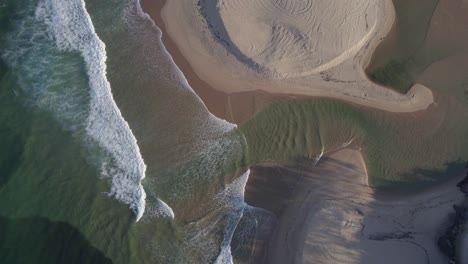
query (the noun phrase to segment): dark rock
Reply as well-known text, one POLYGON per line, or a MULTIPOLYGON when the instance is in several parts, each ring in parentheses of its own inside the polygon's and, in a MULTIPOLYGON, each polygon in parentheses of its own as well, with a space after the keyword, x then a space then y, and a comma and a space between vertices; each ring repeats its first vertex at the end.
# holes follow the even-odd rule
POLYGON ((467 176, 461 181, 457 184, 457 186, 460 190, 462 192, 466 194, 468 194, 468 173, 467 176))
POLYGON ((456 241, 449 235, 444 235, 438 239, 437 243, 439 248, 443 253, 446 256, 452 261, 455 261, 456 259, 456 252, 454 242, 456 241))
POLYGON ((451 262, 449 263, 457 263, 457 259, 458 251, 460 250, 457 246, 457 240, 460 233, 462 233, 465 226, 465 224, 468 219, 468 206, 460 206, 454 205, 455 214, 451 222, 451 224, 446 230, 444 234, 438 239, 437 243, 439 248, 443 253, 443 254, 447 256, 451 262))
POLYGON ((413 235, 415 234, 412 232, 395 232, 393 233, 378 233, 369 235, 368 238, 370 240, 382 241, 389 240, 403 240, 414 239, 413 235))

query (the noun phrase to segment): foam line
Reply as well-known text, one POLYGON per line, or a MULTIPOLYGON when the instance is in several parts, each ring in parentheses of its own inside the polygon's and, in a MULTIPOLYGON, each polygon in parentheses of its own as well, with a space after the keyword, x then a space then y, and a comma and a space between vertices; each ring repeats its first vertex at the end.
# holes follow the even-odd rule
POLYGON ((146 166, 142 158, 135 138, 128 124, 122 116, 112 96, 110 84, 106 77, 106 58, 105 45, 96 34, 90 17, 86 10, 84 0, 41 0, 36 10, 36 18, 45 22, 48 27, 50 35, 55 42, 58 49, 66 51, 80 51, 86 65, 90 90, 90 113, 87 120, 86 131, 97 143, 111 154, 113 159, 112 164, 104 164, 102 174, 111 177, 111 187, 109 195, 129 205, 136 215, 137 221, 142 217, 145 209, 145 199, 146 195, 140 181, 145 177, 146 166))
POLYGON ((245 186, 246 186, 249 174, 251 173, 249 168, 245 173, 231 183, 226 186, 223 192, 219 194, 217 198, 225 201, 226 205, 232 208, 231 213, 228 217, 224 229, 224 238, 221 244, 220 252, 215 261, 214 264, 232 264, 233 262, 231 251, 231 241, 237 226, 239 222, 243 215, 243 211, 246 205, 244 201, 245 186))

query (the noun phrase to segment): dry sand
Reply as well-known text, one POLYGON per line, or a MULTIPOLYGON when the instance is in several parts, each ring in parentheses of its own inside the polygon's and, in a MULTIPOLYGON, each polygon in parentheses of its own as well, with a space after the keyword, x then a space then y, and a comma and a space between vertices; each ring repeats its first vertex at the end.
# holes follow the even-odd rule
POLYGON ((448 217, 453 211, 452 205, 462 202, 465 196, 455 186, 459 178, 444 185, 413 196, 386 198, 378 198, 374 191, 367 186, 367 177, 363 158, 358 150, 344 149, 325 156, 314 169, 312 160, 293 166, 261 166, 252 169, 249 181, 255 183, 261 191, 256 191, 255 184, 246 190, 246 201, 268 209, 279 215, 279 224, 269 246, 267 263, 369 263, 390 264, 447 263, 447 259, 441 253, 437 247, 437 239, 444 232, 448 222, 448 217))
MULTIPOLYGON (((390 1, 358 1, 362 3, 352 7, 354 17, 342 19, 344 9, 337 13, 336 22, 326 21, 329 27, 337 23, 343 24, 337 31, 324 37, 321 42, 311 46, 307 39, 320 37, 320 29, 308 33, 304 23, 322 21, 327 14, 334 18, 335 11, 328 11, 321 14, 314 13, 312 17, 305 12, 303 21, 296 21, 289 16, 283 17, 284 21, 275 21, 275 16, 281 17, 282 10, 297 11, 294 6, 274 6, 281 2, 259 1, 225 1, 217 6, 204 1, 198 6, 198 1, 169 1, 163 10, 164 27, 159 13, 164 1, 141 0, 144 9, 170 37, 163 35, 164 44, 194 89, 204 100, 210 110, 218 116, 234 122, 242 122, 275 97, 256 90, 262 90, 271 93, 331 97, 394 112, 408 112, 426 109, 433 101, 432 91, 418 84, 405 96, 370 83, 363 71, 375 47, 390 29, 394 15, 390 1), (212 28, 207 27, 208 23, 226 28, 223 36, 217 39, 212 28), (261 7, 271 8, 258 17, 270 22, 255 24, 255 16, 261 11, 261 7), (347 23, 366 24, 357 32, 346 32, 351 29, 347 23), (208 16, 200 12, 201 7, 209 11, 208 16), (223 44, 223 37, 229 39, 229 45, 223 44), (362 9, 364 3, 369 3, 370 8, 362 9), (257 36, 250 36, 256 32, 263 32, 257 36), (267 41, 267 36, 278 41, 267 41), (302 45, 306 50, 296 49, 302 45), (233 14, 242 19, 233 19, 233 14), (294 27, 285 26, 296 23, 294 27), (273 14, 272 18, 264 17, 273 14)), ((252 175, 246 190, 246 201, 250 204, 271 210, 280 216, 279 225, 270 244, 268 252, 269 263, 429 263, 446 263, 445 258, 439 253, 435 241, 455 203, 464 198, 451 184, 434 191, 393 201, 378 200, 373 190, 368 187, 364 162, 360 153, 354 150, 342 150, 324 157, 313 170, 312 162, 301 166, 281 167, 259 166, 252 169, 252 175), (282 181, 271 180, 272 169, 282 181)), ((303 1, 310 12, 310 1, 303 1)), ((330 1, 331 7, 340 1, 330 1)))
POLYGON ((257 112, 272 101, 281 100, 280 96, 260 91, 251 91, 235 93, 228 93, 214 89, 207 83, 199 78, 185 57, 181 53, 173 41, 167 33, 165 25, 162 20, 161 11, 166 1, 164 0, 157 1, 151 0, 139 0, 142 8, 155 22, 162 32, 162 40, 165 47, 175 62, 178 67, 183 73, 188 82, 193 89, 202 100, 212 114, 233 123, 240 124, 248 120, 257 112))
POLYGON ((168 0, 161 12, 166 31, 199 78, 217 90, 229 93, 262 90, 270 93, 330 97, 393 112, 410 112, 426 109, 434 100, 432 93, 429 89, 419 84, 415 85, 407 94, 403 95, 370 82, 364 72, 374 49, 385 37, 394 22, 394 10, 391 0, 319 1, 234 0, 230 1, 207 1, 203 0, 173 1, 168 0))

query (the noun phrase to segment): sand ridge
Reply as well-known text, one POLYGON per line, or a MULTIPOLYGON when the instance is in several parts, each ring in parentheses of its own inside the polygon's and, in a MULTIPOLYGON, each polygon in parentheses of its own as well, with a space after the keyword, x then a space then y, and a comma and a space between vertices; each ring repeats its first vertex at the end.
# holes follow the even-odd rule
POLYGON ((411 112, 426 109, 434 100, 432 92, 427 88, 419 84, 413 86, 407 94, 401 94, 387 88, 376 85, 369 80, 364 71, 370 60, 373 51, 390 30, 395 17, 393 5, 390 0, 361 0, 347 1, 341 0, 325 1, 309 0, 305 1, 253 0, 212 1, 200 0, 176 1, 168 0, 162 11, 162 18, 166 26, 166 31, 200 78, 215 89, 229 93, 259 90, 280 94, 331 97, 393 112, 411 112))

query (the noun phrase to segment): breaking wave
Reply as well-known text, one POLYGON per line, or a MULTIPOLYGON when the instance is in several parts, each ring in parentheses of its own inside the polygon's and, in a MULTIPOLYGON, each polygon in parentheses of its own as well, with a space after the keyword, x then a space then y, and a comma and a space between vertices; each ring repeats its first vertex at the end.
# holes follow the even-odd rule
MULTIPOLYGON (((189 121, 194 123, 190 127, 194 138, 198 139, 181 160, 191 165, 192 158, 205 165, 181 169, 177 182, 181 187, 172 186, 176 191, 168 190, 166 194, 159 196, 158 190, 147 185, 148 198, 140 181, 145 177, 146 167, 134 136, 113 99, 110 84, 106 75, 106 54, 105 45, 96 33, 95 28, 99 31, 100 24, 93 25, 83 0, 31 0, 32 4, 23 11, 21 20, 11 34, 6 37, 6 48, 0 50, 1 57, 15 70, 21 91, 17 91, 24 102, 52 114, 65 130, 70 131, 88 147, 89 160, 101 169, 101 174, 110 180, 110 196, 129 205, 139 221, 146 209, 145 218, 152 222, 156 218, 172 221, 176 216, 177 210, 173 211, 172 197, 184 191, 184 187, 192 187, 201 182, 222 177, 223 170, 242 156, 242 143, 246 140, 227 136, 235 129, 235 125, 204 112, 206 108, 200 107, 202 114, 191 116, 189 121)), ((216 263, 232 263, 230 244, 235 230, 244 213, 246 205, 243 198, 245 185, 248 177, 248 170, 241 177, 226 185, 214 199, 212 206, 220 214, 215 217, 221 224, 215 228, 219 233, 210 233, 214 228, 214 222, 201 221, 200 225, 210 231, 205 234, 202 228, 194 230, 195 237, 190 244, 194 246, 193 250, 199 252, 206 245, 215 249, 207 251, 207 259, 217 258, 216 263), (223 241, 220 245, 213 243, 221 236, 223 241)), ((153 76, 157 72, 161 82, 176 82, 175 88, 195 94, 182 73, 177 67, 161 41, 161 32, 153 23, 150 34, 145 35, 141 26, 141 18, 147 22, 153 22, 141 9, 137 0, 129 0, 129 14, 137 16, 128 17, 128 27, 135 20, 136 29, 130 31, 141 45, 152 45, 158 52, 144 54, 150 63, 146 66, 153 76), (140 33, 152 40, 143 42, 140 33), (167 68, 154 70, 162 65, 167 68)), ((110 51, 114 43, 107 42, 110 51)), ((151 184, 151 176, 145 184, 151 184)), ((147 49, 134 49, 138 51, 147 49)))
POLYGON ((110 84, 106 78, 106 58, 105 45, 96 34, 83 0, 44 0, 39 2, 35 13, 36 19, 45 23, 48 29, 48 36, 55 42, 56 48, 62 51, 78 51, 84 60, 88 77, 88 84, 90 89, 89 110, 86 122, 86 131, 88 135, 112 155, 112 162, 102 164, 102 174, 111 178, 111 187, 109 195, 129 205, 136 215, 138 221, 144 213, 146 195, 140 181, 145 177, 146 166, 142 158, 135 138, 128 124, 122 116, 112 96, 110 84))

